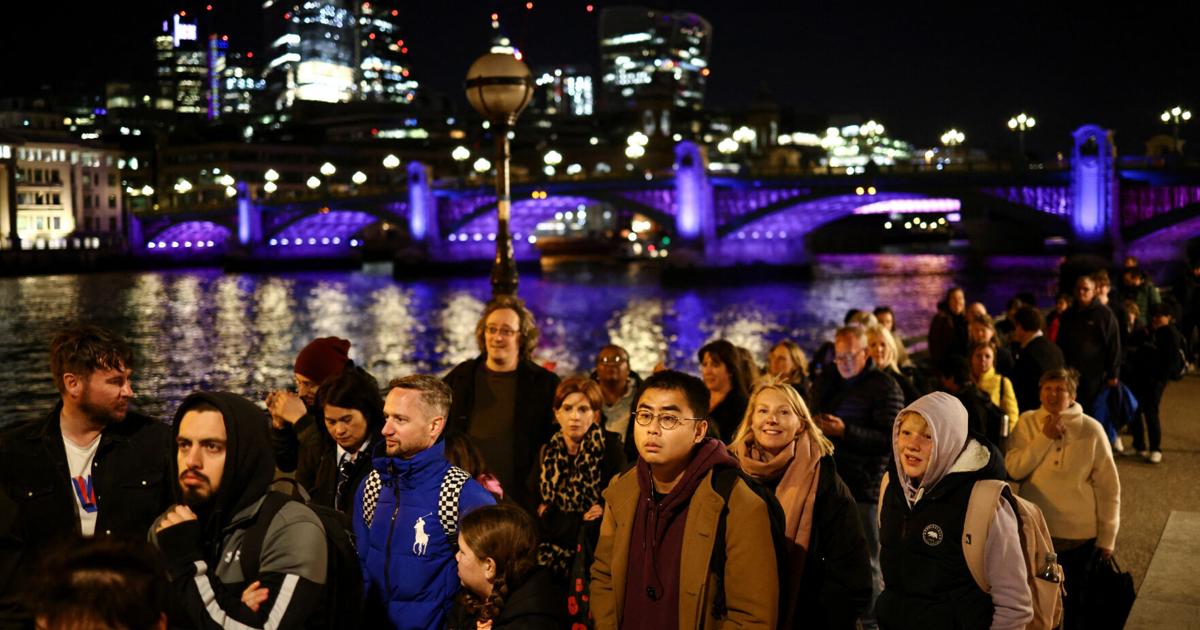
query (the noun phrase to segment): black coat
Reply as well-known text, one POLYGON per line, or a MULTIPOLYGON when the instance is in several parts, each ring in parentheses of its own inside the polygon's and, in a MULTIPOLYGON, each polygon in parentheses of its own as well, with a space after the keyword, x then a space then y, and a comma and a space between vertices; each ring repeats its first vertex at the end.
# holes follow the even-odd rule
POLYGON ((813 510, 813 523, 794 615, 794 628, 854 629, 859 615, 869 606, 871 594, 871 573, 866 540, 854 497, 838 473, 833 457, 822 457, 813 510), (823 619, 812 613, 819 611, 823 619))
POLYGON ((1062 351, 1045 336, 1039 336, 1029 341, 1027 345, 1019 351, 1011 378, 1019 408, 1022 412, 1040 408, 1040 377, 1047 371, 1064 367, 1065 363, 1062 351))
POLYGON ((1088 407, 1098 394, 1107 379, 1118 378, 1121 355, 1120 334, 1117 320, 1109 308, 1095 300, 1088 306, 1073 306, 1063 313, 1057 336, 1057 343, 1062 351, 1066 365, 1081 372, 1077 398, 1085 407, 1085 412, 1089 411, 1088 407))
MULTIPOLYGON (((61 402, 43 419, 10 426, 0 436, 0 489, 16 506, 15 521, 5 518, 6 558, 20 557, 20 574, 29 575, 34 565, 53 548, 75 544, 81 537, 77 503, 73 493, 67 457, 59 422, 61 402)), ((174 440, 170 426, 129 410, 123 421, 111 424, 103 430, 93 464, 92 479, 98 510, 95 535, 145 541, 151 522, 173 502, 176 481, 171 468, 175 455, 174 440)))
MULTIPOLYGON (((514 488, 510 491, 514 500, 528 509, 535 507, 535 497, 530 496, 521 480, 527 479, 537 463, 536 458, 540 448, 549 438, 556 428, 553 411, 554 394, 559 383, 558 376, 529 360, 518 362, 514 417, 514 435, 524 438, 514 440, 514 488)), ((477 373, 486 367, 486 354, 466 361, 451 370, 443 379, 452 389, 452 401, 446 430, 469 434, 477 373)))
POLYGON ((295 480, 308 492, 313 503, 335 509, 348 515, 352 515, 355 491, 371 469, 371 451, 380 437, 379 428, 368 428, 367 447, 355 460, 339 501, 334 501, 337 497, 338 456, 336 443, 324 433, 313 425, 314 419, 307 414, 294 426, 286 425, 281 429, 272 428, 271 436, 277 467, 284 472, 295 472, 295 480))
MULTIPOLYGON (((517 588, 509 593, 498 616, 493 621, 492 630, 558 630, 568 627, 566 620, 566 591, 548 570, 537 568, 517 588)), ((477 619, 468 613, 464 605, 457 599, 445 626, 445 630, 476 630, 477 619)))
POLYGON ((896 417, 903 407, 903 394, 896 382, 876 368, 871 360, 861 373, 847 382, 836 369, 825 371, 814 394, 816 412, 840 417, 845 425, 845 436, 832 439, 836 446, 834 457, 840 475, 859 503, 875 503, 884 471, 892 453, 892 429, 896 417))
MULTIPOLYGON (((541 533, 541 540, 566 549, 574 549, 581 529, 585 524, 582 513, 574 512, 565 512, 552 505, 548 505, 544 512, 538 517, 541 533)), ((604 454, 600 464, 600 480, 598 488, 601 492, 607 487, 612 478, 626 470, 628 465, 620 437, 615 433, 603 429, 604 445, 604 454)), ((544 446, 539 454, 539 462, 529 480, 531 496, 535 496, 538 504, 547 503, 546 498, 540 495, 540 480, 545 457, 544 446)), ((592 528, 591 535, 598 535, 599 528, 592 528)), ((597 502, 603 506, 602 495, 597 502)), ((595 520, 596 525, 601 521, 595 520)))

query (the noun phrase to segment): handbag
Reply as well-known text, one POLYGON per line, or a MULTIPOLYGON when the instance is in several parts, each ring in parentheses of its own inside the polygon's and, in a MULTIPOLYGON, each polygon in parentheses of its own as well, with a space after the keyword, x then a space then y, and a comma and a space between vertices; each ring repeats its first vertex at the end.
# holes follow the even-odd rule
POLYGON ((1087 565, 1082 604, 1083 612, 1086 622, 1083 627, 1091 629, 1123 629, 1136 597, 1131 573, 1122 571, 1114 557, 1104 558, 1097 552, 1087 565))

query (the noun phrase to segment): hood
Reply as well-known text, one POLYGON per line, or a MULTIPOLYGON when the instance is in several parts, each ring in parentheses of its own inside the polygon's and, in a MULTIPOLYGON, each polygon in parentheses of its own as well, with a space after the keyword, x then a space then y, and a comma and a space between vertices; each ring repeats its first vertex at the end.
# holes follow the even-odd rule
MULTIPOLYGON (((227 436, 225 465, 217 496, 205 509, 206 531, 209 526, 224 527, 237 514, 252 505, 266 494, 274 476, 274 460, 269 431, 269 419, 265 412, 244 397, 229 392, 197 392, 190 395, 180 404, 173 421, 173 433, 177 438, 181 419, 188 409, 203 401, 213 405, 222 413, 227 436)), ((173 458, 172 467, 175 480, 179 478, 178 460, 173 458)), ((175 489, 177 499, 181 490, 176 480, 175 489)))
MULTIPOLYGON (((898 478, 904 482, 904 487, 911 490, 908 495, 932 488, 950 472, 968 446, 968 412, 956 397, 944 392, 934 392, 918 399, 899 413, 893 427, 893 459, 898 478), (913 488, 900 463, 902 458, 898 442, 900 419, 909 412, 921 415, 927 422, 933 442, 933 448, 927 470, 920 483, 920 488, 913 488)), ((986 456, 989 450, 980 446, 986 456)), ((990 457, 983 460, 984 465, 990 457)), ((969 442, 978 445, 975 440, 969 442)))

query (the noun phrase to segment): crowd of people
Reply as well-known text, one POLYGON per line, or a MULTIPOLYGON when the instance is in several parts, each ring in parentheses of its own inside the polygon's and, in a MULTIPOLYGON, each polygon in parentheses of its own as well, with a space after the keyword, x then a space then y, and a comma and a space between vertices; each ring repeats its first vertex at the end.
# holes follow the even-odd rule
POLYGON ((539 334, 534 316, 517 297, 500 296, 489 302, 475 330, 480 354, 439 377, 416 374, 381 383, 351 360, 352 342, 332 337, 313 340, 294 358, 295 391, 274 391, 260 402, 227 392, 194 392, 166 424, 130 410, 135 358, 125 339, 90 324, 63 329, 50 343, 50 372, 62 399, 42 420, 10 426, 0 436, 0 628, 564 628, 1022 628, 1049 609, 1028 566, 1023 501, 1040 511, 1065 582, 1064 628, 1087 628, 1085 575, 1092 560, 1112 556, 1119 527, 1120 487, 1113 452, 1162 461, 1159 405, 1166 385, 1186 369, 1187 344, 1174 322, 1179 317, 1137 267, 1127 267, 1115 295, 1104 271, 1073 278, 1074 295, 1046 321, 1031 295, 1016 296, 998 319, 958 288, 949 291, 928 327, 928 361, 914 362, 889 307, 853 311, 812 358, 790 339, 775 343, 761 368, 749 351, 719 338, 698 350, 699 377, 660 366, 644 378, 632 370, 626 349, 610 344, 597 353, 594 372, 561 378, 533 360, 539 334), (989 532, 978 551, 958 544, 977 513, 989 532), (1008 481, 994 504, 976 505, 979 484, 1008 481), (1124 449, 1118 427, 1131 431, 1132 447, 1124 449))

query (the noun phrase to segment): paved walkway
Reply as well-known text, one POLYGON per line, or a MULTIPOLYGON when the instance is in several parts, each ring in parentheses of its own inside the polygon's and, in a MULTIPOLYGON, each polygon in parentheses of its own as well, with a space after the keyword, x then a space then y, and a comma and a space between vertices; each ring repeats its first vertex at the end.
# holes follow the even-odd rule
MULTIPOLYGON (((1200 377, 1188 376, 1184 380, 1168 384, 1162 405, 1163 427, 1163 462, 1157 465, 1145 463, 1138 458, 1118 457, 1117 461, 1122 489, 1121 524, 1114 554, 1122 568, 1133 573, 1135 588, 1140 589, 1154 553, 1172 511, 1200 512, 1200 377)), ((1200 592, 1200 570, 1192 574, 1195 588, 1200 592)), ((1128 447, 1130 438, 1126 435, 1122 437, 1128 447)))

